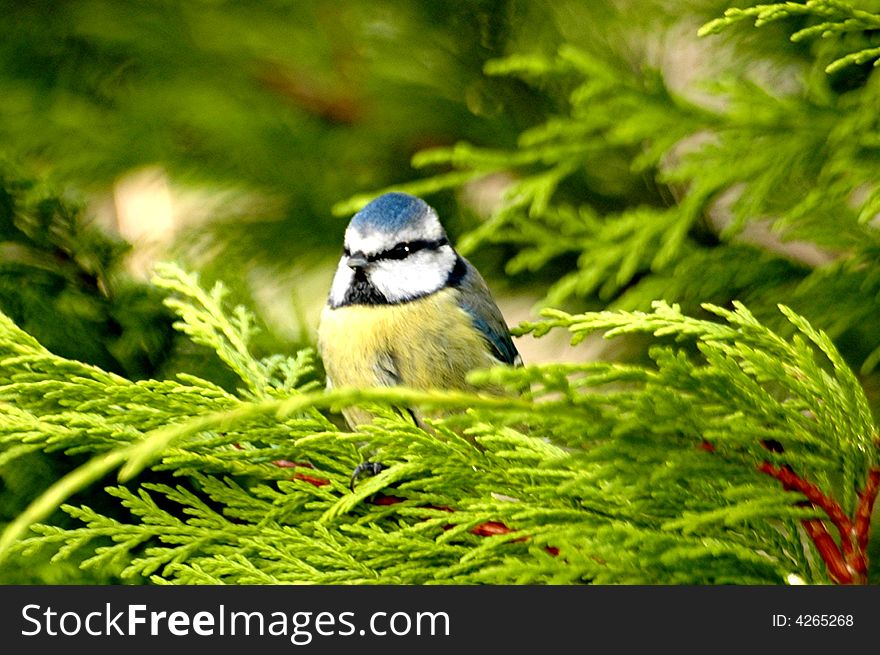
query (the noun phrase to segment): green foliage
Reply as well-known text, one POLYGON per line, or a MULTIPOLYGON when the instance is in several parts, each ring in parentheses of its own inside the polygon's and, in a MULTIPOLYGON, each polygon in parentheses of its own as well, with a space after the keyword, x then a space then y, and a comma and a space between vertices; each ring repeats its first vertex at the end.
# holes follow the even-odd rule
POLYGON ((420 392, 405 389, 317 390, 306 382, 312 354, 257 360, 246 351, 252 324, 246 310, 224 308, 222 287, 202 291, 195 277, 163 265, 155 282, 175 292, 169 303, 179 316, 178 328, 200 342, 211 345, 242 381, 237 395, 192 375, 136 382, 51 354, 5 317, 0 324, 0 445, 6 462, 39 449, 95 453, 95 459, 59 481, 3 534, 4 555, 53 548, 57 562, 79 553, 87 569, 119 568, 124 579, 144 576, 157 583, 571 583, 782 583, 794 575, 808 582, 828 581, 822 562, 800 534, 799 520, 819 514, 755 467, 761 462, 786 463, 853 514, 858 501, 852 490, 864 484, 867 470, 877 466, 877 429, 861 387, 827 337, 785 308, 781 310, 798 335, 787 341, 764 327, 742 305, 731 311, 707 306, 721 321, 693 319, 660 302, 651 313, 607 312, 579 315, 548 311, 547 319, 521 329, 538 334, 565 327, 577 342, 592 332, 640 332, 675 341, 653 349, 650 366, 607 363, 549 364, 474 373, 476 384, 532 388, 523 398, 446 391, 420 392), (74 492, 123 464, 122 483, 105 489, 126 511, 116 518, 83 505, 63 506, 79 527, 35 524, 29 537, 14 539, 74 492), (358 433, 338 432, 325 410, 369 402, 378 416, 358 433), (427 433, 382 407, 417 405, 446 412, 427 433), (349 492, 349 474, 364 453, 391 466, 349 492), (131 478, 145 468, 173 472, 178 484, 131 478), (772 452, 760 444, 772 438, 785 452, 772 452))
POLYGON ((102 191, 126 173, 147 166, 161 166, 179 187, 231 191, 247 200, 224 204, 198 232, 202 244, 210 235, 219 263, 246 265, 257 259, 265 267, 282 271, 294 257, 304 258, 333 250, 326 234, 341 235, 344 225, 329 215, 327 208, 344 193, 385 184, 405 174, 408 158, 420 143, 448 140, 447 133, 507 136, 511 131, 498 107, 503 102, 528 108, 528 98, 481 76, 480 67, 486 58, 499 55, 509 34, 508 0, 451 3, 347 0, 332 3, 309 1, 258 3, 151 0, 123 5, 113 0, 75 0, 63 3, 23 3, 5 0, 0 3, 0 133, 4 151, 20 160, 50 168, 57 176, 90 191, 102 191))
MULTIPOLYGON (((755 26, 761 26, 774 21, 806 16, 819 21, 793 33, 790 40, 797 42, 814 38, 833 39, 854 35, 847 45, 851 52, 836 59, 825 67, 826 72, 833 73, 849 65, 857 65, 873 61, 876 67, 880 58, 880 47, 859 47, 872 40, 867 33, 880 28, 880 13, 865 10, 846 2, 835 0, 807 0, 803 3, 789 2, 757 5, 746 9, 732 8, 726 11, 724 17, 710 22, 699 31, 701 35, 718 33, 730 25, 743 20, 754 20, 755 26)), ((875 7, 877 3, 864 3, 875 7)))
MULTIPOLYGON (((839 59, 839 52, 875 39, 878 15, 835 0, 736 8, 701 30, 710 35, 748 16, 762 23, 795 16, 812 21, 794 35, 798 40, 822 33, 826 47, 792 53, 776 47, 770 36, 757 46, 737 32, 729 42, 702 40, 705 51, 677 63, 678 68, 694 67, 696 80, 686 86, 666 78, 682 72, 632 48, 623 55, 602 41, 598 46, 582 41, 563 44, 554 55, 518 53, 486 63, 486 75, 519 78, 554 99, 557 109, 521 133, 514 148, 499 148, 464 143, 422 151, 413 158, 414 167, 440 171, 434 176, 393 187, 419 193, 478 185, 494 176, 509 180, 487 219, 461 241, 463 251, 479 256, 493 245, 505 247, 507 273, 526 280, 540 272, 552 281, 543 304, 647 310, 654 299, 663 298, 696 313, 704 301, 724 305, 737 298, 777 329, 788 329, 774 309, 780 298, 840 342, 849 361, 869 372, 879 358, 880 334, 873 328, 880 298, 876 218, 880 212, 880 191, 875 174, 880 142, 880 78, 874 70, 841 65, 865 57, 866 49, 839 59)), ((375 194, 362 194, 335 206, 340 215, 355 209, 375 194)))
POLYGON ((81 205, 17 170, 9 163, 0 163, 0 309, 52 351, 67 357, 90 362, 112 371, 134 377, 152 376, 162 365, 172 338, 170 317, 163 307, 160 295, 153 287, 135 282, 125 273, 123 260, 129 246, 87 222, 81 205))
MULTIPOLYGON (((153 287, 131 284, 121 271, 126 246, 86 226, 79 208, 4 168, 0 176, 0 501, 2 581, 112 581, 168 583, 759 583, 859 581, 876 479, 880 288, 877 165, 880 140, 876 3, 823 0, 755 5, 723 12, 722 2, 536 1, 316 3, 145 2, 128 8, 100 0, 47 7, 0 2, 0 139, 20 159, 97 192, 134 167, 158 164, 179 182, 241 194, 210 227, 212 260, 200 262, 201 277, 161 265, 153 287), (319 389, 317 363, 308 347, 289 357, 249 310, 229 306, 256 267, 272 274, 337 246, 343 224, 326 211, 339 198, 408 178, 407 159, 422 178, 392 187, 431 197, 454 236, 488 206, 484 221, 457 243, 487 272, 501 259, 512 283, 548 281, 546 318, 520 327, 520 335, 567 329, 575 342, 565 361, 586 359, 578 344, 596 331, 650 347, 625 361, 541 364, 473 373, 484 393, 398 389, 319 389), (367 403, 378 419, 354 433, 341 430, 338 409, 367 403), (417 405, 436 414, 427 432, 402 421, 393 408, 417 405), (349 473, 365 457, 390 467, 349 491, 349 473), (187 354, 169 353, 171 339, 163 297, 187 354), (229 281, 206 288, 201 279, 229 281)), ((375 195, 375 190, 335 205, 344 216, 375 195)))
MULTIPOLYGON (((133 281, 123 266, 129 245, 108 235, 87 220, 82 205, 6 162, 0 162, 0 310, 57 355, 98 365, 104 369, 133 378, 156 376, 166 363, 174 335, 170 313, 163 306, 160 292, 154 287, 133 281)), ((82 458, 36 452, 23 444, 0 457, 0 525, 12 520, 50 483, 80 463, 82 458)), ((47 557, 30 557, 26 566, 8 566, 0 574, 0 582, 105 581, 113 576, 110 570, 84 577, 76 569, 75 562, 65 567, 49 566, 47 557)))

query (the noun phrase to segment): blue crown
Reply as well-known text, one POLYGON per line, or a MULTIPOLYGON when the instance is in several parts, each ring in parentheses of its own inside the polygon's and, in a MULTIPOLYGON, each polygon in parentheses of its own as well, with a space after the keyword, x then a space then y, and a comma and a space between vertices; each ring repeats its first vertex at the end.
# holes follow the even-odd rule
POLYGON ((351 220, 351 224, 360 228, 393 232, 401 229, 407 225, 415 222, 429 210, 429 206, 421 199, 406 193, 392 192, 381 195, 362 208, 351 220))

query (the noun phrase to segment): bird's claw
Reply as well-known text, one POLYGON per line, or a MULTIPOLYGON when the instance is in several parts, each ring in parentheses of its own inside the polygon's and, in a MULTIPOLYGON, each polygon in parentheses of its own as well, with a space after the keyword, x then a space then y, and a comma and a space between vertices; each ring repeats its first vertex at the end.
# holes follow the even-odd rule
POLYGON ((387 468, 385 465, 379 462, 364 461, 355 467, 351 475, 350 485, 350 489, 353 493, 355 484, 358 478, 365 473, 369 473, 369 475, 374 476, 387 468))

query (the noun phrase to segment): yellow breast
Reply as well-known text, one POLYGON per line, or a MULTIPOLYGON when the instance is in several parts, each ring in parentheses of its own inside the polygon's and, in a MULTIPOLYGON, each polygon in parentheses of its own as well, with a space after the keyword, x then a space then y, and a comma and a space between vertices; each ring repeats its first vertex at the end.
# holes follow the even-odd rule
POLYGON ((329 381, 336 387, 346 386, 367 387, 400 384, 419 389, 467 387, 465 376, 471 369, 489 366, 495 362, 484 339, 474 327, 468 314, 457 306, 454 289, 444 289, 421 299, 394 305, 325 307, 321 317, 318 343, 329 381))

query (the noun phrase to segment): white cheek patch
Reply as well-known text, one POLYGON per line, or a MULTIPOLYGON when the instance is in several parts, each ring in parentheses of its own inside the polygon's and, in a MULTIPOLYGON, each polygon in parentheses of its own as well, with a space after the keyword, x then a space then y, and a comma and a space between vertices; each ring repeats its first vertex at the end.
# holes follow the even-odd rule
POLYGON ((456 260, 455 254, 451 247, 444 246, 437 250, 424 250, 417 252, 402 260, 387 260, 375 262, 369 270, 369 278, 375 288, 391 302, 401 302, 431 293, 443 288, 456 260))
POLYGON ((351 284, 354 276, 354 272, 346 263, 345 258, 342 258, 339 263, 331 286, 330 295, 331 304, 335 306, 339 305, 343 302, 346 292, 351 284))

